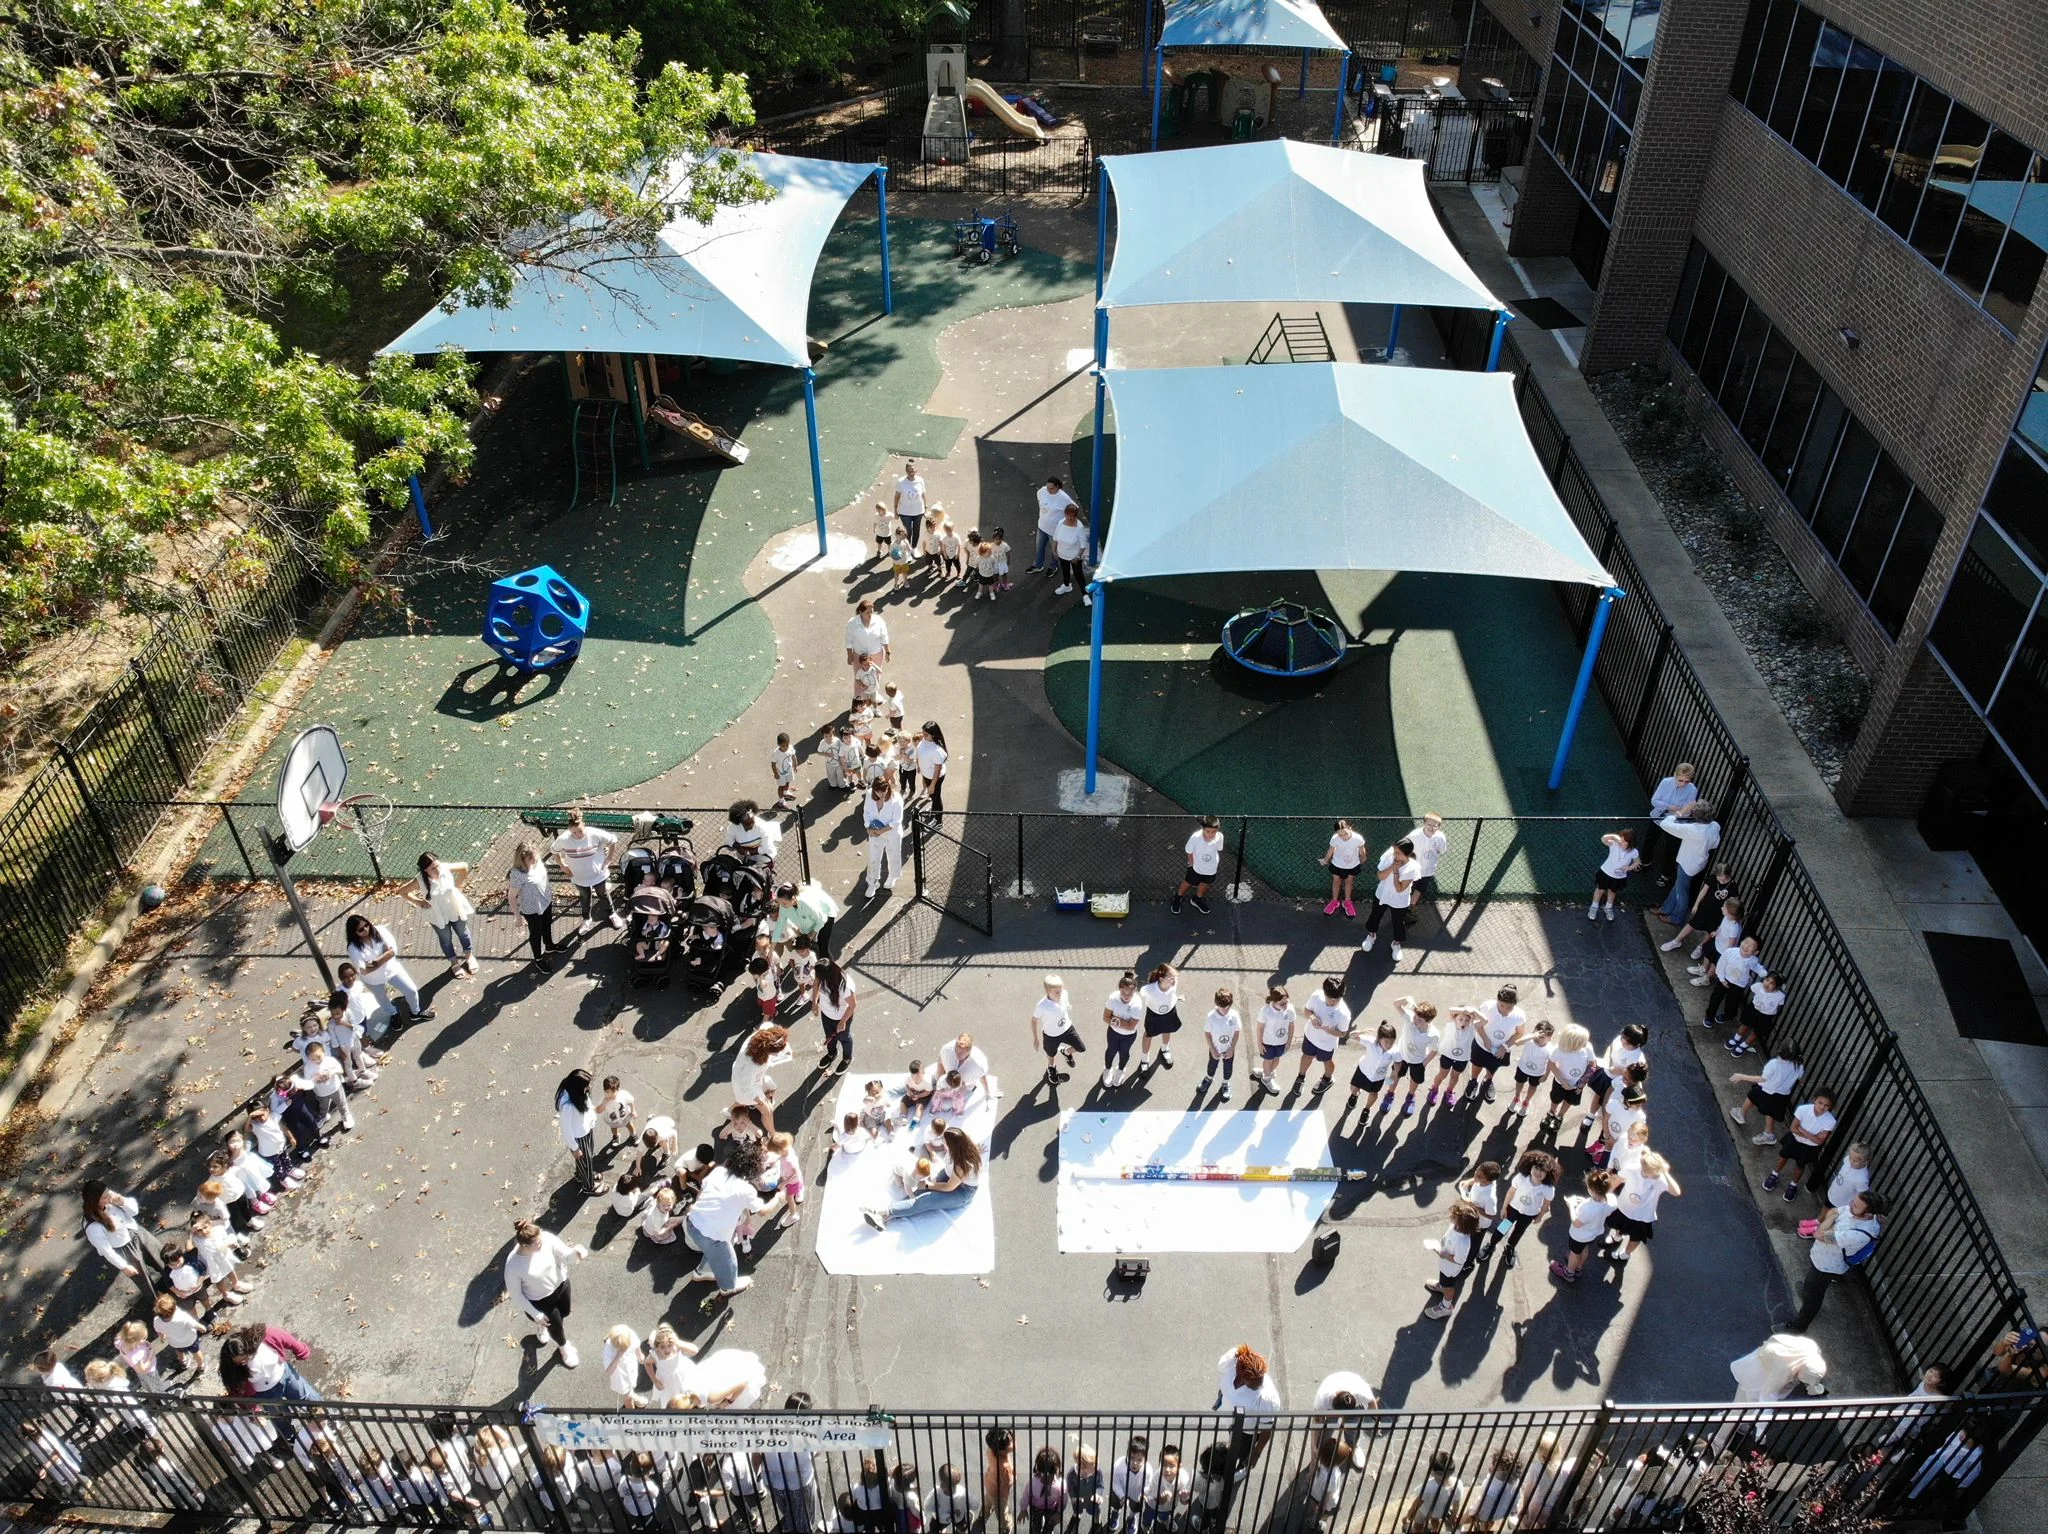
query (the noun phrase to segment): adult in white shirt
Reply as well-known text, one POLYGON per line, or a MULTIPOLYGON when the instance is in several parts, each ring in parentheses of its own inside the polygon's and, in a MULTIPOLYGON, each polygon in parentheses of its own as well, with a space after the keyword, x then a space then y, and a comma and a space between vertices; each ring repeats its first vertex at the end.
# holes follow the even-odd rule
POLYGON ((772 863, 777 855, 783 832, 780 826, 763 818, 756 803, 751 800, 740 800, 730 806, 724 834, 724 846, 745 852, 757 854, 772 863))
POLYGON ((961 1208, 974 1199, 985 1168, 981 1150, 966 1132, 950 1124, 942 1132, 942 1167, 907 1194, 886 1206, 862 1211, 867 1224, 879 1231, 894 1222, 918 1218, 961 1208))
POLYGON ((918 546, 927 502, 928 483, 919 471, 915 462, 906 460, 903 475, 895 482, 893 508, 903 526, 905 538, 914 549, 918 546))
POLYGON ((1713 851, 1721 842, 1721 829, 1714 817, 1714 807, 1709 801, 1697 799, 1659 823, 1660 828, 1677 842, 1676 871, 1670 894, 1657 914, 1667 925, 1678 926, 1685 924, 1691 908, 1694 881, 1706 868, 1713 851))
POLYGON ((359 914, 350 916, 343 925, 347 954, 364 984, 368 986, 383 1009, 392 1007, 391 992, 396 989, 403 1009, 396 1021, 399 1027, 409 1022, 424 1022, 433 1019, 433 1010, 423 1007, 417 985, 397 955, 395 937, 388 927, 359 914))
POLYGON ((1178 915, 1184 899, 1190 899, 1198 912, 1209 914, 1207 895, 1220 867, 1225 841, 1218 816, 1205 814, 1184 847, 1185 867, 1178 887, 1170 902, 1170 910, 1178 915))
POLYGON ((516 849, 507 880, 507 902, 524 922, 533 955, 532 966, 539 974, 545 975, 553 971, 549 957, 555 947, 552 929, 553 898, 546 866, 530 843, 521 842, 516 849))
POLYGON ((1043 980, 1043 995, 1031 1012, 1031 1029, 1034 1045, 1042 1050, 1047 1060, 1045 1082, 1050 1087, 1065 1079, 1055 1068, 1055 1058, 1063 1054, 1069 1073, 1076 1067, 1076 1055, 1086 1051, 1085 1043, 1073 1022, 1069 1002, 1062 978, 1056 974, 1047 974, 1043 980))
POLYGON ((168 1271, 159 1241, 140 1223, 137 1201, 113 1191, 102 1181, 88 1179, 80 1188, 84 1214, 84 1231, 89 1244, 116 1270, 135 1280, 150 1305, 159 1291, 169 1292, 168 1271))
POLYGON ((1346 918, 1355 917, 1355 877, 1369 849, 1365 838, 1355 830, 1347 819, 1336 819, 1326 851, 1319 861, 1331 871, 1331 897, 1324 910, 1324 915, 1333 915, 1341 908, 1346 918))
POLYGON ((1275 1414, 1282 1410, 1282 1393, 1270 1373, 1267 1359, 1248 1345, 1241 1345, 1219 1358, 1219 1391, 1214 1410, 1234 1416, 1231 1449, 1232 1462, 1241 1470, 1257 1463, 1271 1437, 1275 1414))
POLYGON ((588 826, 581 808, 571 809, 567 828, 551 842, 551 855, 565 868, 578 895, 581 920, 577 935, 586 936, 595 929, 598 914, 618 930, 625 926, 624 917, 615 910, 608 890, 609 858, 618 838, 609 831, 588 826))
POLYGON ((920 790, 929 801, 930 811, 943 814, 943 786, 947 774, 948 754, 942 729, 938 721, 925 721, 914 748, 914 758, 920 790))
MULTIPOLYGON (((1828 1374, 1828 1366, 1819 1346, 1808 1337, 1780 1332, 1771 1336, 1755 1350, 1730 1362, 1729 1369, 1736 1383, 1735 1402, 1772 1402, 1784 1399, 1801 1386, 1815 1393, 1828 1374)), ((1739 1426, 1746 1427, 1752 1437, 1761 1440, 1772 1414, 1762 1411, 1746 1424, 1731 1416, 1716 1436, 1714 1446, 1717 1453, 1726 1448, 1739 1426)))
POLYGON ((1047 559, 1053 536, 1063 519, 1067 508, 1074 507, 1078 513, 1078 504, 1064 489, 1062 480, 1054 475, 1036 493, 1037 504, 1036 543, 1032 571, 1050 570, 1047 559))
POLYGON ((1886 1204, 1874 1191, 1855 1194, 1846 1210, 1831 1206, 1820 1218, 1811 1247, 1810 1266, 1802 1282, 1800 1309, 1789 1330, 1799 1333, 1807 1331, 1820 1312, 1832 1287, 1854 1266, 1868 1260, 1869 1250, 1879 1237, 1886 1204))
POLYGON ((1500 987, 1494 1000, 1478 1009, 1472 1053, 1472 1089, 1465 1101, 1491 1103, 1496 1100, 1494 1074, 1507 1066, 1512 1049, 1528 1026, 1526 1014, 1518 1005, 1518 988, 1511 982, 1500 987))
POLYGON ((977 1086, 991 1101, 1000 1096, 985 1053, 978 1048, 972 1034, 964 1032, 942 1045, 938 1055, 939 1072, 942 1079, 952 1071, 958 1070, 970 1101, 977 1086))
POLYGON ((1379 926, 1384 916, 1391 915, 1391 956, 1397 963, 1401 958, 1420 872, 1411 841, 1405 838, 1382 856, 1379 865, 1380 877, 1361 950, 1370 952, 1375 944, 1379 926))
POLYGON ((476 909, 461 888, 470 871, 470 865, 459 862, 444 863, 429 852, 422 852, 417 861, 418 879, 400 893, 412 904, 426 911, 440 947, 450 967, 451 976, 476 974, 474 946, 468 922, 476 909))
MULTIPOLYGON (((1693 763, 1680 762, 1672 773, 1661 780, 1651 796, 1649 814, 1652 825, 1661 828, 1661 822, 1683 810, 1699 797, 1693 763)), ((1645 849, 1654 876, 1660 884, 1668 881, 1672 864, 1678 850, 1678 841, 1667 833, 1656 837, 1654 846, 1645 849)))
POLYGON ((751 1286, 752 1278, 740 1276, 735 1241, 742 1222, 768 1208, 757 1187, 766 1165, 764 1145, 749 1137, 722 1141, 717 1164, 706 1174, 684 1223, 685 1242, 705 1260, 686 1281, 715 1280, 720 1296, 731 1298, 751 1286))
MULTIPOLYGON (((1059 562, 1061 584, 1055 588, 1055 595, 1064 595, 1085 586, 1085 564, 1089 553, 1090 537, 1088 525, 1081 519, 1078 506, 1070 504, 1052 533, 1053 551, 1059 562)), ((1083 605, 1092 605, 1092 597, 1083 589, 1083 605)))
POLYGON ((566 1324, 572 1300, 569 1276, 571 1262, 589 1257, 588 1248, 570 1244, 527 1219, 516 1222, 514 1247, 504 1263, 504 1287, 515 1303, 535 1324, 534 1339, 544 1346, 551 1341, 557 1346, 563 1366, 574 1369, 580 1361, 575 1347, 566 1338, 566 1324))
POLYGON ((761 1119, 764 1132, 775 1133, 773 1110, 777 1092, 776 1084, 769 1072, 774 1066, 790 1062, 794 1058, 787 1030, 771 1022, 757 1028, 734 1056, 730 1082, 735 1103, 752 1106, 761 1119))
POLYGON ((607 1191, 607 1184, 597 1175, 595 1137, 598 1115, 591 1098, 592 1076, 588 1069, 571 1071, 558 1085, 555 1102, 562 1139, 573 1155, 576 1178, 586 1194, 599 1197, 607 1191))
POLYGON ((849 667, 858 670, 872 657, 880 665, 887 665, 892 659, 889 630, 885 620, 878 615, 873 599, 863 599, 858 604, 854 616, 848 620, 845 632, 845 646, 849 667))
POLYGON ((1448 853, 1448 840, 1442 829, 1442 816, 1434 811, 1426 813, 1407 839, 1413 847, 1418 870, 1413 905, 1419 907, 1426 902, 1433 903, 1437 895, 1436 875, 1442 859, 1448 853))
POLYGON ((866 835, 867 867, 865 894, 871 899, 876 897, 879 889, 893 890, 901 873, 903 804, 896 792, 892 775, 886 775, 875 779, 863 808, 863 823, 866 835))

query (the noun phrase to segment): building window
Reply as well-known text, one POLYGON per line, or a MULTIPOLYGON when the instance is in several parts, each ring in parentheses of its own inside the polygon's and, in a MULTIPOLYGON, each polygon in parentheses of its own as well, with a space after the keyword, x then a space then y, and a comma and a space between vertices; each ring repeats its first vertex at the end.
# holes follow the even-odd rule
POLYGON ((1693 243, 1667 330, 1671 342, 1791 502, 1848 583, 1886 632, 1896 638, 1928 564, 1941 526, 1941 516, 1766 314, 1697 242, 1693 243))
POLYGON ((2048 260, 2048 160, 1932 85, 1795 0, 1751 0, 1729 92, 1780 138, 1894 231, 2006 329, 2017 335, 2048 260))
POLYGON ((1543 109, 1539 118, 1539 137, 1603 223, 1610 222, 1624 170, 1645 67, 1653 47, 1662 0, 1563 0, 1554 55, 1545 85, 1543 109))
POLYGON ((1469 41, 1464 54, 1463 68, 1467 77, 1474 80, 1495 79, 1515 100, 1528 100, 1536 94, 1541 77, 1541 66, 1480 0, 1470 0, 1477 9, 1470 22, 1469 41))

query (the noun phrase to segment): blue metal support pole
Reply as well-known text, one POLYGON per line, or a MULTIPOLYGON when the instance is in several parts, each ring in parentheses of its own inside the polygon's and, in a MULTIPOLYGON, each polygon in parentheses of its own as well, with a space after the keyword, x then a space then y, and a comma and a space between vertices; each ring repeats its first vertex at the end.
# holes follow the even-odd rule
POLYGON ((1393 305, 1386 347, 1386 357, 1388 362, 1392 362, 1397 348, 1403 316, 1403 306, 1393 305))
POLYGON ((827 512, 823 479, 815 390, 815 371, 808 367, 803 370, 803 383, 814 495, 819 557, 823 559, 828 552, 827 512))
POLYGON ((1089 520, 1092 563, 1099 561, 1101 519, 1106 386, 1105 374, 1109 345, 1110 310, 1099 303, 1096 310, 1095 351, 1095 397, 1089 520))
POLYGON ((1512 315, 1503 309, 1496 314, 1486 366, 1488 372, 1497 370, 1508 328, 1512 315))
POLYGON ((1084 789, 1090 796, 1096 791, 1100 736, 1102 661, 1103 657, 1106 591, 1102 581, 1090 582, 1087 591, 1092 599, 1089 674, 1089 691, 1084 789))
POLYGON ((1348 86, 1351 55, 1347 49, 1341 56, 1337 82, 1333 128, 1333 145, 1341 146, 1343 141, 1344 109, 1348 86))
POLYGON ((1298 95, 1298 100, 1305 99, 1308 90, 1311 57, 1310 50, 1303 48, 1301 55, 1301 62, 1298 95))
POLYGON ((1106 280, 1106 267, 1108 243, 1108 225, 1110 190, 1110 179, 1106 166, 1098 160, 1098 232, 1097 247, 1096 296, 1099 304, 1103 296, 1106 280))
POLYGON ((428 541, 432 541, 436 535, 430 519, 427 505, 418 475, 409 475, 409 486, 412 505, 422 530, 423 538, 428 541))
POLYGON ((1163 46, 1155 51, 1152 93, 1150 147, 1153 151, 1158 149, 1161 117, 1163 71, 1163 46))
POLYGON ((880 221, 880 249, 882 278, 884 286, 884 315, 893 315, 893 292, 889 235, 889 221, 887 197, 887 166, 878 166, 876 174, 880 221))
POLYGON ((1584 705, 1593 681, 1598 656, 1614 603, 1626 594, 1620 587, 1612 587, 1601 593, 1567 712, 1562 733, 1547 785, 1551 791, 1557 790, 1562 782, 1584 705))

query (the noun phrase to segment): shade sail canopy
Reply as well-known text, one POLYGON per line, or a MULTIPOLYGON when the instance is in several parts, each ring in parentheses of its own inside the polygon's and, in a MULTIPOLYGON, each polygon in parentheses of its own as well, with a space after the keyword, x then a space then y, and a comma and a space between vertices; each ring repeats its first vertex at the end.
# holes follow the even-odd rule
POLYGON ((1312 0, 1186 0, 1169 5, 1158 43, 1166 48, 1252 46, 1346 51, 1348 46, 1312 0))
POLYGON ((1109 532, 1096 574, 1099 580, 1253 571, 1364 569, 1473 574, 1613 585, 1556 496, 1525 431, 1510 374, 1352 364, 1279 364, 1185 369, 1108 370, 1107 379, 1116 414, 1116 483, 1109 532))
POLYGON ((1427 197, 1424 162, 1282 139, 1147 154, 1107 156, 1102 159, 1115 194, 1118 236, 1102 300, 1111 307, 1208 302, 1346 302, 1502 309, 1452 244, 1427 197))
MULTIPOLYGON (((660 352, 806 368, 809 364, 806 322, 813 275, 824 241, 852 194, 877 172, 878 166, 755 153, 748 162, 776 195, 764 202, 719 208, 709 224, 679 215, 662 230, 652 250, 607 249, 579 255, 572 269, 522 268, 506 306, 437 306, 383 350, 427 354, 452 346, 468 351, 660 352)), ((679 186, 695 163, 682 158, 664 171, 679 186)))

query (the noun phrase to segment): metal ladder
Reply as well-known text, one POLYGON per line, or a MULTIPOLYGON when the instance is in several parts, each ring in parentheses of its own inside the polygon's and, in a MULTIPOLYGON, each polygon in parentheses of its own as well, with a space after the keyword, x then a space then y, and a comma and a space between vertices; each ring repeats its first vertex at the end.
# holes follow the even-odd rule
POLYGON ((586 468, 593 477, 606 477, 609 481, 608 505, 616 505, 618 487, 616 437, 620 402, 613 400, 583 399, 575 402, 572 430, 574 477, 569 511, 575 509, 581 498, 586 468))
POLYGON ((1289 363, 1334 362, 1335 353, 1321 316, 1318 311, 1307 316, 1295 317, 1276 314, 1264 331, 1247 359, 1248 364, 1261 364, 1274 360, 1275 353, 1284 347, 1289 363))

